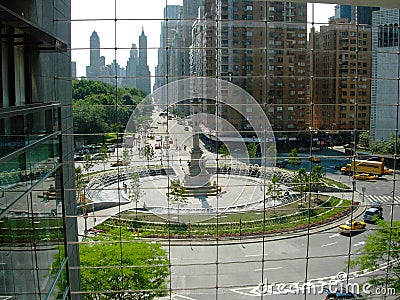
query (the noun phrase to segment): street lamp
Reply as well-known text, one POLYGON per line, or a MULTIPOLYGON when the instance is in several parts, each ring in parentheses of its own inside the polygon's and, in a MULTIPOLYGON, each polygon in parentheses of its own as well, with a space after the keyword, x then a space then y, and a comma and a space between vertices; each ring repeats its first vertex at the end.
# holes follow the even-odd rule
POLYGON ((365 203, 365 199, 364 196, 365 198, 366 187, 362 187, 362 202, 365 203))

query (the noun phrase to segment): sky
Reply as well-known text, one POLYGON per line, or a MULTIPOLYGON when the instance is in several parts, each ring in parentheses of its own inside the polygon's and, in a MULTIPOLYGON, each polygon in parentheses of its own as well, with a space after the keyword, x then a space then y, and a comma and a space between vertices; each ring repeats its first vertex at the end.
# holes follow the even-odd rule
MULTIPOLYGON (((72 20, 71 25, 72 37, 71 41, 72 53, 72 60, 76 62, 77 66, 77 77, 86 76, 86 66, 89 65, 89 55, 90 37, 93 31, 96 31, 100 39, 101 51, 101 55, 105 57, 105 63, 110 64, 115 58, 121 67, 126 68, 126 64, 129 57, 129 50, 134 42, 138 47, 139 37, 143 28, 148 40, 148 63, 151 74, 154 75, 154 69, 157 64, 157 50, 160 45, 160 40, 161 20, 163 19, 164 9, 165 5, 182 5, 182 0, 72 0, 72 20), (116 23, 113 19, 117 19, 116 23)), ((319 23, 326 23, 329 17, 334 15, 334 4, 314 4, 314 14, 312 13, 311 4, 309 4, 308 15, 308 20, 310 23, 313 17, 317 27, 319 27, 319 23)))

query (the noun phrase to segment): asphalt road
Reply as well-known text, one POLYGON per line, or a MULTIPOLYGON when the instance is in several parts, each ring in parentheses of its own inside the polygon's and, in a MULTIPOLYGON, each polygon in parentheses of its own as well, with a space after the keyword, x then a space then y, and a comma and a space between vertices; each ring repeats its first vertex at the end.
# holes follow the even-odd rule
MULTIPOLYGON (((288 239, 283 236, 275 240, 264 241, 260 240, 253 241, 245 240, 238 244, 215 244, 207 245, 189 244, 167 247, 171 261, 171 286, 174 292, 173 299, 228 299, 324 299, 325 295, 322 291, 322 286, 331 286, 331 290, 347 285, 347 281, 338 281, 337 278, 341 276, 343 271, 349 274, 349 282, 355 286, 364 282, 363 278, 354 278, 355 274, 353 269, 348 273, 346 263, 349 259, 349 254, 354 252, 363 246, 365 237, 375 225, 368 225, 366 230, 350 237, 338 234, 336 228, 312 234, 288 239), (296 291, 303 286, 305 281, 310 283, 311 290, 304 294, 296 291), (260 283, 268 284, 268 288, 261 288, 260 283)), ((385 299, 394 299, 394 297, 389 297, 385 299)))

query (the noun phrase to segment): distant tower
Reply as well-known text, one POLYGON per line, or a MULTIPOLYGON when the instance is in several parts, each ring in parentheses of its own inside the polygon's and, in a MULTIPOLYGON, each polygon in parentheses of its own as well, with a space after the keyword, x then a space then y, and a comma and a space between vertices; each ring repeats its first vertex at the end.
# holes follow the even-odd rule
POLYGON ((95 67, 100 67, 100 41, 99 36, 98 36, 96 31, 93 31, 93 32, 90 38, 90 66, 95 67))
POLYGON ((151 84, 150 73, 149 68, 147 64, 147 37, 144 33, 144 30, 142 26, 142 32, 140 36, 139 37, 139 56, 137 70, 137 78, 136 82, 137 84, 137 88, 142 90, 144 91, 148 94, 150 94, 151 90, 151 84))
POLYGON ((138 50, 136 44, 132 44, 132 46, 130 52, 130 56, 127 63, 126 70, 126 77, 124 82, 123 85, 130 88, 136 88, 137 86, 136 80, 137 75, 138 55, 138 50))
POLYGON ((104 66, 104 62, 102 65, 102 59, 100 55, 100 41, 99 36, 98 36, 96 31, 93 31, 93 32, 90 38, 90 65, 86 67, 86 75, 89 79, 90 78, 98 77, 100 74, 101 67, 104 66))

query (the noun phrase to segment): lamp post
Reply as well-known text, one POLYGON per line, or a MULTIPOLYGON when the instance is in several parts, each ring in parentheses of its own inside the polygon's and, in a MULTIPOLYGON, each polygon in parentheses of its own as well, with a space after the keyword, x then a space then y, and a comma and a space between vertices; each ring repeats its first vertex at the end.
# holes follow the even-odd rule
POLYGON ((366 187, 362 187, 362 202, 365 203, 365 197, 366 187))
POLYGON ((86 201, 85 193, 86 189, 86 185, 84 185, 83 188, 84 193, 83 194, 83 198, 82 213, 84 220, 84 235, 86 236, 88 231, 87 226, 87 221, 88 215, 86 201))

